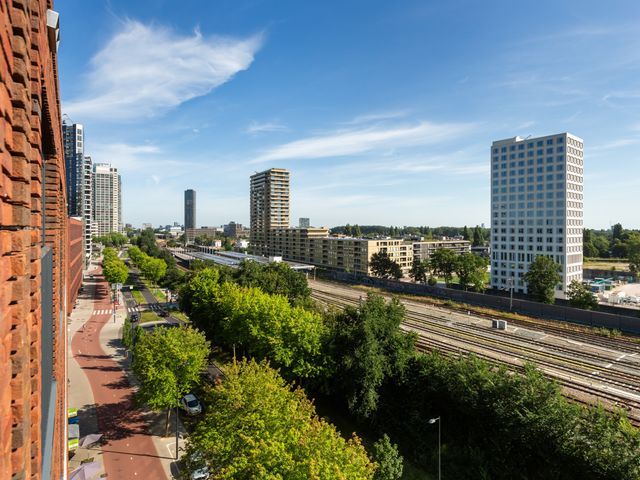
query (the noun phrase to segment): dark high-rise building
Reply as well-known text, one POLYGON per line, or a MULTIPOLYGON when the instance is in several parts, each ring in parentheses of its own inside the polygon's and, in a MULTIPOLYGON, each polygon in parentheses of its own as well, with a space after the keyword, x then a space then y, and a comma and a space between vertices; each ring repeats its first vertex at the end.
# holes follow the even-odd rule
POLYGON ((184 213, 185 231, 188 229, 196 229, 196 194, 195 190, 189 189, 185 190, 184 199, 184 213))
POLYGON ((82 211, 84 172, 83 166, 84 162, 84 134, 83 125, 75 123, 71 124, 65 119, 62 126, 63 136, 65 168, 66 176, 67 200, 67 212, 69 216, 82 216, 82 211))

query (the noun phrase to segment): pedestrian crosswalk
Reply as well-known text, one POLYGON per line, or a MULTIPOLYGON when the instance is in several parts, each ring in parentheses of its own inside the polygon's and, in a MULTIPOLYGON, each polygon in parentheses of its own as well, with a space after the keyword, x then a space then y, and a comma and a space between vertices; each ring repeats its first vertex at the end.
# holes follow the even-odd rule
POLYGON ((139 311, 138 307, 136 306, 128 306, 127 308, 127 312, 130 313, 138 313, 139 311))
POLYGON ((106 315, 104 314, 112 315, 113 313, 113 309, 111 308, 107 309, 94 310, 92 313, 94 315, 106 315))

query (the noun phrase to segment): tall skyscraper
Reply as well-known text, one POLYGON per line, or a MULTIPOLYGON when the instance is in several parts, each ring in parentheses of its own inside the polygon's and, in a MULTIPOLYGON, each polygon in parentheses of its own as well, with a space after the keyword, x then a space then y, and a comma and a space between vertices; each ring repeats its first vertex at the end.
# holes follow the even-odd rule
POLYGON ((195 190, 191 189, 187 189, 184 193, 184 213, 185 231, 188 229, 196 229, 196 194, 195 190))
POLYGON ((91 258, 92 236, 92 169, 91 158, 84 155, 84 129, 82 124, 72 123, 65 119, 62 124, 67 194, 67 212, 69 216, 82 218, 84 223, 84 232, 83 247, 85 254, 85 264, 91 258))
POLYGON ((75 123, 71 124, 65 119, 62 126, 66 177, 67 199, 67 211, 68 215, 78 217, 82 216, 82 210, 84 173, 83 165, 84 163, 84 132, 83 125, 75 123))
POLYGON ((268 237, 271 230, 289 227, 290 183, 290 173, 287 169, 273 168, 250 176, 250 245, 253 253, 261 255, 268 255, 268 237))
POLYGON ((121 197, 121 179, 116 168, 108 164, 97 163, 93 165, 93 219, 95 223, 95 227, 94 231, 95 235, 101 236, 111 232, 122 232, 121 197))
POLYGON ((582 279, 583 191, 584 160, 583 155, 583 140, 567 132, 538 138, 526 138, 518 137, 492 142, 491 154, 491 286, 496 289, 513 287, 516 292, 527 293, 527 287, 523 277, 532 261, 539 255, 549 256, 561 266, 562 281, 556 288, 556 296, 563 297, 569 282, 582 279))

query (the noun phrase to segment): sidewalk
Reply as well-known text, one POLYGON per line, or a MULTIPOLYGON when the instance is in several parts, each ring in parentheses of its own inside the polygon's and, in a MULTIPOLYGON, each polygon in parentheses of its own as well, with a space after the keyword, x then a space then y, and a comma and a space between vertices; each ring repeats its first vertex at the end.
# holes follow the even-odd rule
POLYGON ((110 479, 158 479, 173 478, 177 470, 175 459, 175 437, 163 437, 165 413, 146 412, 136 408, 133 397, 135 385, 131 375, 125 349, 121 344, 121 330, 126 314, 126 307, 119 307, 115 320, 110 312, 112 308, 107 284, 100 275, 100 268, 90 271, 96 277, 85 282, 85 290, 71 316, 71 320, 68 326, 71 343, 69 350, 69 407, 79 409, 81 441, 89 433, 103 433, 102 441, 90 448, 79 448, 69 463, 70 472, 79 466, 80 462, 89 458, 100 463, 110 479))

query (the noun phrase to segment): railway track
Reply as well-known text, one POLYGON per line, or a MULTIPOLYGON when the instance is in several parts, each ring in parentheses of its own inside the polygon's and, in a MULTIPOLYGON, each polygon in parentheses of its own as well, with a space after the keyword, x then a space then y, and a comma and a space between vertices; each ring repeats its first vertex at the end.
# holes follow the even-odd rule
MULTIPOLYGON (((473 324, 469 319, 477 317, 426 306, 416 302, 404 301, 407 312, 402 327, 405 331, 415 331, 418 335, 417 347, 421 350, 439 350, 446 354, 455 355, 472 353, 496 365, 505 365, 516 371, 521 370, 526 362, 535 364, 546 374, 562 384, 566 396, 580 403, 590 404, 601 402, 608 408, 623 408, 636 426, 640 425, 640 357, 633 343, 628 349, 612 348, 619 346, 614 342, 598 342, 606 345, 593 344, 585 341, 594 335, 573 335, 566 340, 564 330, 561 334, 539 333, 538 337, 514 337, 513 332, 498 332, 477 322, 487 323, 486 317, 473 324), (568 342, 559 344, 550 343, 550 339, 568 342)), ((359 291, 324 285, 323 290, 313 289, 312 297, 321 302, 338 306, 357 305, 359 301, 359 291)))

